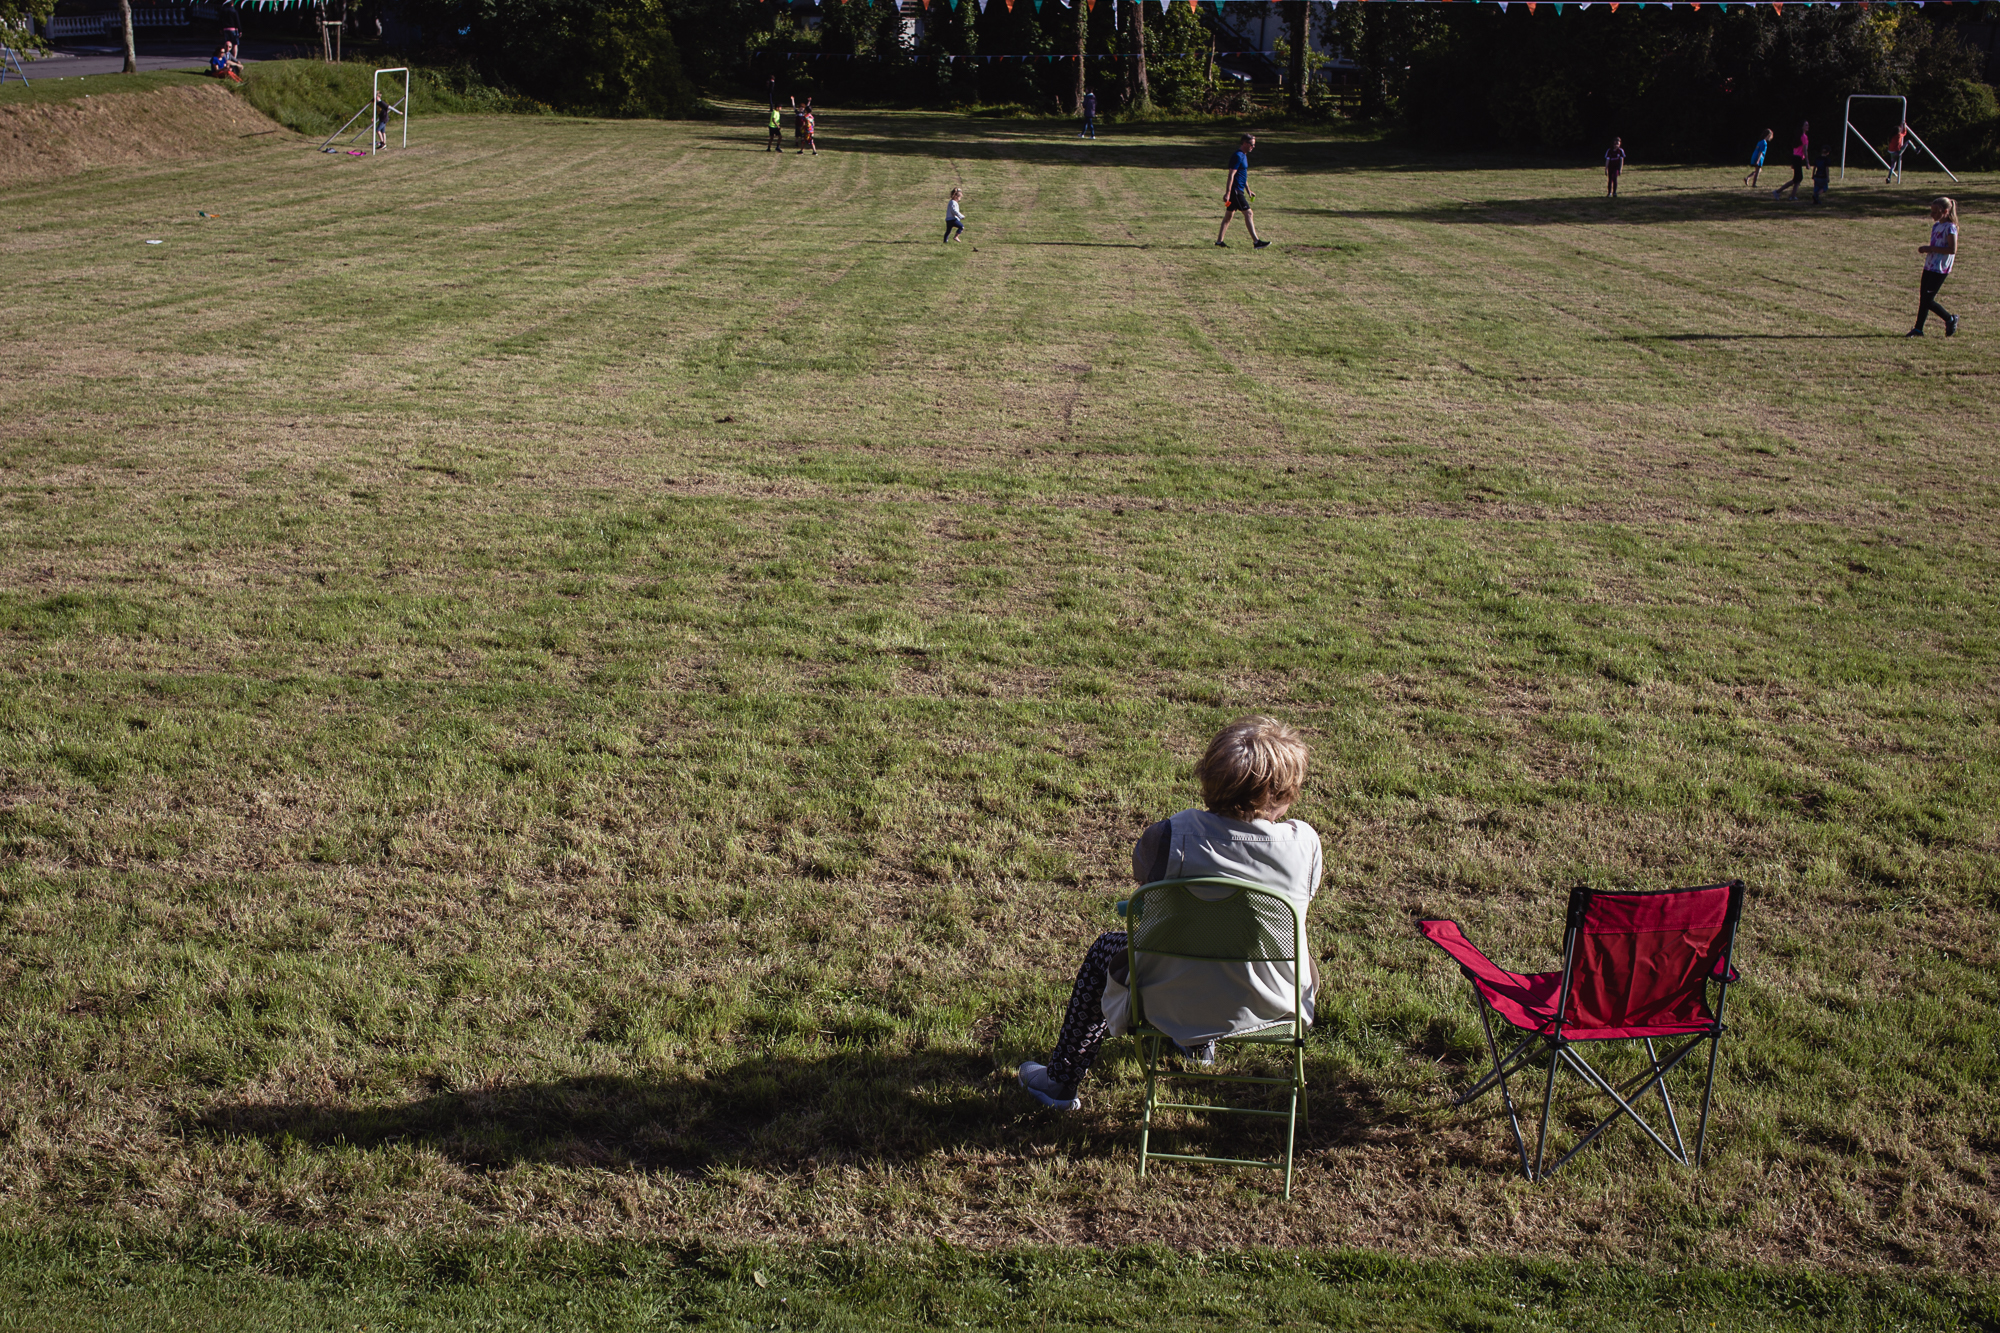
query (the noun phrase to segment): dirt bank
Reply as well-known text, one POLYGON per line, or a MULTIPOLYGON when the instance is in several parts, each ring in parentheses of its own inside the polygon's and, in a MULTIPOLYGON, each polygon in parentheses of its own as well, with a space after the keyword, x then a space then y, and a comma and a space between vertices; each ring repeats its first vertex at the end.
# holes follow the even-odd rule
POLYGON ((146 92, 97 94, 71 101, 0 106, 0 184, 44 180, 98 167, 139 165, 225 153, 249 143, 269 143, 294 136, 225 89, 218 87, 167 87, 146 92))

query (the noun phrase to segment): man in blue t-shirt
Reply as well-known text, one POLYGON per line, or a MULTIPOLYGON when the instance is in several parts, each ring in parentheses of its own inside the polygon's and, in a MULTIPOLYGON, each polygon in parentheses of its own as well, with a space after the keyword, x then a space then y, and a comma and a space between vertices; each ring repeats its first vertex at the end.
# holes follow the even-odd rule
POLYGON ((1226 248, 1225 234, 1235 212, 1241 212, 1255 248, 1265 248, 1271 243, 1259 238, 1256 232, 1250 203, 1251 193, 1248 186, 1248 155, 1256 146, 1255 136, 1247 133, 1241 137, 1238 149, 1231 160, 1225 194, 1225 215, 1218 233, 1216 246, 1226 248))

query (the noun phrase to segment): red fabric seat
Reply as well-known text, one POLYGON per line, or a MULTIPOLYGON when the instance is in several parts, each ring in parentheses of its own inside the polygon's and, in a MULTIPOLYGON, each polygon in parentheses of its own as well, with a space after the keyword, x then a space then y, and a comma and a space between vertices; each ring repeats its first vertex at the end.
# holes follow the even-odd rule
MULTIPOLYGON (((1571 1041, 1675 1036, 1711 1031, 1717 1020, 1707 1005, 1706 982, 1727 964, 1720 945, 1732 920, 1730 884, 1664 893, 1591 893, 1576 935, 1573 980, 1560 1032, 1571 1041)), ((1513 1027, 1542 1033, 1552 1028, 1564 978, 1561 971, 1522 975, 1498 967, 1469 941, 1454 921, 1420 921, 1418 930, 1455 959, 1491 1009, 1513 1027)))
POLYGON ((1663 1150, 1685 1165, 1687 1157, 1664 1081, 1667 1074, 1704 1041, 1712 1043, 1695 1162, 1699 1166, 1713 1084, 1716 1045, 1723 1029, 1721 1015, 1728 985, 1738 980, 1731 957, 1745 889, 1740 880, 1666 892, 1600 892, 1579 886, 1570 893, 1561 970, 1527 975, 1495 965, 1451 920, 1419 921, 1420 933, 1454 959, 1474 988, 1495 1066, 1457 1101, 1462 1104, 1497 1084, 1506 1102, 1525 1172, 1531 1179, 1552 1173, 1621 1114, 1629 1114, 1663 1150), (1566 1064, 1619 1103, 1618 1108, 1545 1174, 1540 1171, 1557 1066, 1566 1064), (1568 1047, 1571 1042, 1643 1040, 1650 1074, 1629 1098, 1568 1047), (1540 1145, 1531 1166, 1505 1080, 1546 1051, 1549 1069, 1540 1145), (1679 1152, 1648 1125, 1630 1104, 1657 1087, 1679 1152), (1491 1014, 1526 1036, 1503 1058, 1492 1033, 1491 1014), (1653 1045, 1660 1040, 1689 1039, 1663 1059, 1653 1045), (1708 997, 1711 985, 1719 987, 1713 1008, 1708 997))

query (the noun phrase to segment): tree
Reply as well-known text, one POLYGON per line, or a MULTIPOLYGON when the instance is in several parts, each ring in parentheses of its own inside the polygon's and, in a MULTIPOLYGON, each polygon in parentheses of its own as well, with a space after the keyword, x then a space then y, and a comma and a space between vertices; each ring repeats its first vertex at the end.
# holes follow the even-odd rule
POLYGON ((47 49, 47 44, 34 27, 34 21, 54 7, 46 0, 0 0, 0 26, 8 29, 3 44, 24 50, 40 51, 47 49))
POLYGON ((1144 13, 1144 0, 1133 0, 1129 7, 1132 13, 1132 40, 1133 48, 1131 101, 1140 112, 1150 110, 1152 106, 1146 62, 1147 52, 1144 13))
POLYGON ((1171 5, 1164 11, 1157 28, 1149 33, 1150 58, 1149 73, 1155 99, 1159 104, 1175 111, 1200 110, 1212 90, 1211 31, 1188 5, 1171 5))
POLYGON ((1308 29, 1309 7, 1308 0, 1285 0, 1285 18, 1289 39, 1287 104, 1290 111, 1297 113, 1306 110, 1306 85, 1310 39, 1308 29))
POLYGON ((683 72, 664 0, 409 0, 407 12, 432 33, 462 33, 461 49, 487 82, 556 107, 605 116, 678 116, 695 110, 700 99, 683 72))
POLYGON ((124 62, 122 72, 128 74, 137 73, 134 21, 130 0, 119 0, 124 48, 124 62))
POLYGON ((1086 86, 1086 78, 1089 0, 1073 0, 1076 25, 1076 71, 1074 101, 1075 113, 1081 116, 1086 86))

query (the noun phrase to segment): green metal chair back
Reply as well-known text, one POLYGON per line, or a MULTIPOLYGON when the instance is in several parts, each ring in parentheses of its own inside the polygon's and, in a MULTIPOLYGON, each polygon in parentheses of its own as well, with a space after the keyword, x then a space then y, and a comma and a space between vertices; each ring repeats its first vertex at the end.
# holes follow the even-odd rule
POLYGON ((1142 1123, 1139 1176, 1144 1177, 1151 1159, 1283 1169, 1286 1199, 1290 1197, 1296 1125, 1304 1094, 1303 1044, 1305 1023, 1301 1015, 1304 986, 1298 911, 1290 900, 1269 888, 1227 878, 1208 877, 1158 882, 1141 887, 1121 909, 1127 917, 1131 1018, 1130 1030, 1140 1047, 1147 1074, 1146 1104, 1142 1123), (1169 1035, 1150 1025, 1145 1018, 1142 955, 1233 964, 1290 963, 1293 976, 1292 1020, 1221 1042, 1280 1043, 1291 1047, 1292 1071, 1286 1078, 1167 1068, 1163 1058, 1169 1035), (1238 1159, 1152 1151, 1149 1143, 1156 1111, 1165 1109, 1273 1116, 1287 1120, 1285 1153, 1281 1160, 1238 1159), (1160 1082, 1165 1077, 1283 1087, 1289 1093, 1289 1105, 1283 1112, 1213 1103, 1176 1103, 1159 1101, 1160 1082), (1196 892, 1197 887, 1228 892, 1213 899, 1196 892))

